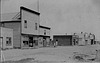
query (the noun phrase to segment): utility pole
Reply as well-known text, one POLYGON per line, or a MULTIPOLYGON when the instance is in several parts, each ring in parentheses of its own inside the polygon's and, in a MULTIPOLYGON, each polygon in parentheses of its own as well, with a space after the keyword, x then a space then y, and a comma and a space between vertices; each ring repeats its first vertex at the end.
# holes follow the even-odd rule
POLYGON ((40 12, 39 9, 39 0, 37 0, 37 8, 38 12, 40 12))
MULTIPOLYGON (((37 9, 38 13, 40 13, 39 6, 39 0, 37 0, 37 9)), ((39 14, 38 18, 39 24, 40 22, 40 16, 39 14)), ((39 32, 38 33, 39 35, 39 32)), ((39 42, 38 43, 39 45, 39 42)))

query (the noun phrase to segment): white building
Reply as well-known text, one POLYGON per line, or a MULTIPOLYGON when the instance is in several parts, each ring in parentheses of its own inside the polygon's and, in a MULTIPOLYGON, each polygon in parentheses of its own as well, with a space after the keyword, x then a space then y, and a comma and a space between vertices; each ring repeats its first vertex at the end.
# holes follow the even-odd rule
POLYGON ((76 33, 76 35, 77 35, 79 40, 78 41, 78 45, 91 45, 96 44, 95 41, 95 35, 93 34, 90 35, 89 33, 76 33), (93 39, 93 41, 90 40, 93 39))
POLYGON ((13 48, 13 29, 6 28, 2 27, 0 27, 0 44, 2 49, 11 48, 13 48))

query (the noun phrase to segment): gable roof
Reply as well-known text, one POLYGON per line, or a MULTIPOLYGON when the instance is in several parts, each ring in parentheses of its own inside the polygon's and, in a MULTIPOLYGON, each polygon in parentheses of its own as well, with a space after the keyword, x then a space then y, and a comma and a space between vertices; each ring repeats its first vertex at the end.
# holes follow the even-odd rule
POLYGON ((19 8, 30 12, 35 14, 40 15, 40 13, 32 10, 22 6, 19 8))

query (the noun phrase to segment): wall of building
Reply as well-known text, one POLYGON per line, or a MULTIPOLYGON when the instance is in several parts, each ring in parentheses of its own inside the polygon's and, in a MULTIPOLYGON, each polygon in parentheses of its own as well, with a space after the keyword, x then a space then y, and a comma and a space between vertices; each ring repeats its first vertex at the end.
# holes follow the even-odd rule
POLYGON ((25 10, 21 10, 21 19, 22 23, 21 21, 22 26, 21 24, 22 28, 22 32, 21 33, 27 34, 38 35, 39 33, 38 29, 39 31, 39 15, 29 12, 25 10), (27 28, 25 28, 25 19, 27 22, 27 28), (37 23, 37 31, 35 28, 35 23, 37 23))
POLYGON ((1 36, 1 26, 0 28, 0 38, 1 36))
POLYGON ((2 42, 1 31, 1 26, 0 28, 0 50, 2 47, 2 42))
POLYGON ((3 46, 2 44, 3 48, 3 49, 8 48, 13 48, 13 29, 5 28, 1 27, 1 37, 3 37, 3 46), (7 37, 10 37, 11 39, 11 44, 9 45, 7 45, 6 41, 7 43, 7 37))
POLYGON ((58 40, 58 45, 61 46, 68 46, 72 45, 72 36, 53 36, 53 40, 55 41, 58 40))
POLYGON ((50 29, 41 28, 40 26, 39 30, 39 34, 42 35, 46 36, 50 36, 50 29), (44 33, 46 29, 46 34, 44 34, 44 33))
POLYGON ((0 24, 0 28, 2 26, 1 22, 0 24))
POLYGON ((20 22, 8 22, 10 23, 6 23, 5 22, 4 27, 13 29, 13 40, 14 38, 13 43, 14 41, 13 46, 16 47, 20 47, 21 46, 20 42, 21 44, 21 37, 20 39, 21 34, 20 30, 21 32, 20 27, 21 26, 20 22))

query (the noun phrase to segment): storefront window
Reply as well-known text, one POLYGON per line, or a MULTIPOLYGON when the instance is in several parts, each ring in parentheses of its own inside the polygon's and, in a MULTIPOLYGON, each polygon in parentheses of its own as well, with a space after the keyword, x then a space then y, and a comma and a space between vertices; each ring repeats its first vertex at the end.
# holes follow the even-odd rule
POLYGON ((6 37, 6 44, 7 46, 11 46, 12 45, 11 41, 11 37, 6 37))
POLYGON ((24 46, 27 46, 28 45, 28 41, 23 41, 24 46))

